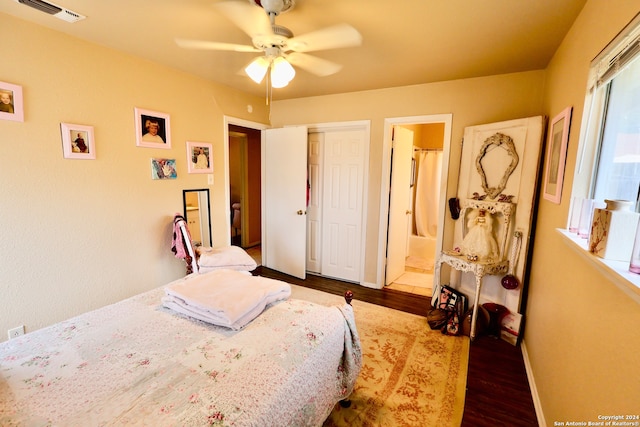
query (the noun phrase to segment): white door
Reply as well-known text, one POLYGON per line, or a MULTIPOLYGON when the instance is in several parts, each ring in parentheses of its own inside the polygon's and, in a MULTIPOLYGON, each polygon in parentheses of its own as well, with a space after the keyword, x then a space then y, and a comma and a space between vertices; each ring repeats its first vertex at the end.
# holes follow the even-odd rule
POLYGON ((349 281, 360 281, 360 269, 361 261, 364 173, 364 167, 366 140, 366 133, 361 130, 351 130, 347 131, 333 131, 324 133, 323 165, 322 220, 322 236, 321 275, 349 281))
MULTIPOLYGON (((520 279, 524 278, 528 256, 529 241, 532 227, 540 160, 543 141, 545 120, 542 116, 526 118, 467 127, 464 132, 464 143, 462 148, 458 195, 461 199, 470 198, 476 192, 482 195, 486 193, 476 162, 479 156, 482 169, 485 173, 487 187, 497 187, 504 176, 507 167, 512 161, 506 150, 487 150, 482 157, 482 148, 488 139, 499 133, 511 138, 519 159, 517 166, 509 176, 502 194, 513 196, 511 201, 517 205, 512 227, 522 232, 521 249, 515 263, 514 274, 520 279)), ((523 285, 514 290, 507 290, 501 286, 501 275, 492 275, 483 277, 482 298, 504 305, 513 312, 519 312, 523 294, 523 285)), ((475 278, 469 274, 462 274, 461 279, 461 288, 471 299, 475 293, 475 278)), ((459 245, 462 239, 462 221, 456 221, 455 228, 454 247, 459 245)), ((512 241, 507 243, 507 248, 516 241, 510 236, 512 241)))
POLYGON ((264 157, 262 182, 263 186, 263 266, 300 278, 305 278, 306 238, 306 199, 307 177, 307 126, 296 126, 286 128, 266 130, 262 149, 264 157))
POLYGON ((308 140, 308 167, 309 193, 307 207, 307 258, 306 265, 307 271, 312 273, 321 274, 322 234, 322 206, 321 202, 323 185, 322 161, 324 133, 319 132, 309 133, 308 140))
POLYGON ((411 162, 413 151, 413 131, 395 125, 392 148, 391 183, 389 206, 389 216, 387 250, 387 261, 385 281, 385 285, 390 284, 403 274, 405 269, 410 211, 411 190, 410 186, 412 169, 411 162))

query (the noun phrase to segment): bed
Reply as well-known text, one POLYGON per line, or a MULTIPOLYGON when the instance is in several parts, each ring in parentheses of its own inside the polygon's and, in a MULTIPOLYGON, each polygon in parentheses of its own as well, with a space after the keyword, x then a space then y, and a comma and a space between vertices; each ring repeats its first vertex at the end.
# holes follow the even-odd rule
MULTIPOLYGON (((208 281, 217 275, 213 272, 199 275, 194 273, 169 284, 0 344, 0 425, 61 426, 145 425, 154 426, 320 426, 337 403, 348 399, 361 367, 361 349, 350 304, 329 307, 291 298, 271 303, 256 317, 235 329, 195 319, 165 306, 162 301, 167 298, 169 285, 190 286, 193 280, 208 281)), ((247 278, 248 287, 259 277, 232 271, 247 278)))

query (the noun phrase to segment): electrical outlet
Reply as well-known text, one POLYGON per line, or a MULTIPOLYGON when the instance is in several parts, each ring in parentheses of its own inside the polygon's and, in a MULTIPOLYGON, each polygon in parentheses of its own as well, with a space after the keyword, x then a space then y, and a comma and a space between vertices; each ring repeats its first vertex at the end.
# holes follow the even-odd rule
POLYGON ((9 329, 8 332, 8 338, 11 339, 24 335, 25 332, 24 325, 22 325, 15 328, 9 329))

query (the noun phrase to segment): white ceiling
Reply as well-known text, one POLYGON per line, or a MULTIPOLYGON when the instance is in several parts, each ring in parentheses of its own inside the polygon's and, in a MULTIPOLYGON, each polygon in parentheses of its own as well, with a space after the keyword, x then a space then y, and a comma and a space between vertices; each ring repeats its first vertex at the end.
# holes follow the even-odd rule
MULTIPOLYGON (((312 52, 316 56, 342 64, 342 71, 330 76, 319 78, 300 69, 287 88, 273 90, 273 100, 375 89, 533 70, 544 69, 587 0, 297 0, 294 8, 276 18, 276 23, 292 30, 296 36, 339 23, 349 23, 363 35, 363 44, 358 47, 312 52)), ((260 96, 265 94, 265 84, 258 85, 239 73, 257 54, 249 53, 184 50, 176 45, 174 38, 199 39, 251 45, 249 37, 228 20, 217 13, 212 5, 221 0, 52 0, 56 4, 86 16, 85 20, 74 23, 68 23, 11 0, 0 0, 0 11, 92 42, 160 63, 260 96)))

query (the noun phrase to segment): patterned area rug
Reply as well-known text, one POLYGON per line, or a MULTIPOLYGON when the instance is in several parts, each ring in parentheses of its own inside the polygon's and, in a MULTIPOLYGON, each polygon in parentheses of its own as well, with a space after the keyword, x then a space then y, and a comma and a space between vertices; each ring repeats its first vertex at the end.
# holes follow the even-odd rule
MULTIPOLYGON (((325 423, 324 427, 382 426, 387 427, 399 427, 460 426, 463 415, 470 340, 466 337, 451 337, 429 329, 426 318, 354 300, 353 305, 356 316, 356 321, 363 349, 363 368, 351 397, 352 405, 346 409, 337 405, 325 423)), ((327 304, 343 303, 343 298, 330 294, 292 285, 292 297, 327 304)))

